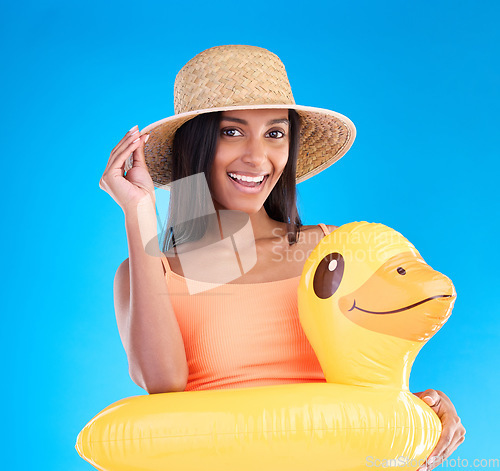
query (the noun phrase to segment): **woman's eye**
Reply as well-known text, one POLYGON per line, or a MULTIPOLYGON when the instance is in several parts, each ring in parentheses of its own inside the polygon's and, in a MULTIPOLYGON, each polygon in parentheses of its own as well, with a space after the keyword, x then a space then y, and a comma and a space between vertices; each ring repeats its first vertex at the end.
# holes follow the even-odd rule
POLYGON ((223 135, 231 137, 241 136, 242 134, 236 129, 223 129, 222 132, 223 135))
POLYGON ((284 137, 285 134, 281 131, 275 130, 273 131, 271 131, 267 134, 272 138, 276 138, 276 139, 284 137))

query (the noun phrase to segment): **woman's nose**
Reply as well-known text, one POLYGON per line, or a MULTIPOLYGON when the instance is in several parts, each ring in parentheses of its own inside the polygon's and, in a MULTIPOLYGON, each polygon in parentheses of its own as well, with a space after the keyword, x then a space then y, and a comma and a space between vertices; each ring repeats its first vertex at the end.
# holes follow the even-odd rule
POLYGON ((259 167, 267 158, 267 153, 265 143, 261 139, 257 138, 248 139, 243 158, 243 161, 254 164, 254 166, 259 167))

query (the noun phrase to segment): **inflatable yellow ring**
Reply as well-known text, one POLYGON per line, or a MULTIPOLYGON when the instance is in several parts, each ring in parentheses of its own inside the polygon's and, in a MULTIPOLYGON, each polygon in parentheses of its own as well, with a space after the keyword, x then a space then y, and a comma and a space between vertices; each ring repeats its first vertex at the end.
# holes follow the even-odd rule
POLYGON ((76 448, 81 457, 98 469, 114 471, 151 470, 277 471, 303 471, 307 469, 360 470, 386 463, 404 464, 407 471, 417 469, 437 444, 442 424, 432 409, 409 391, 410 370, 420 349, 448 319, 457 295, 450 279, 428 266, 412 244, 399 233, 381 224, 354 222, 340 227, 321 240, 306 261, 298 289, 300 321, 322 367, 327 383, 309 383, 237 389, 179 392, 130 397, 108 406, 90 421, 78 435, 76 448))

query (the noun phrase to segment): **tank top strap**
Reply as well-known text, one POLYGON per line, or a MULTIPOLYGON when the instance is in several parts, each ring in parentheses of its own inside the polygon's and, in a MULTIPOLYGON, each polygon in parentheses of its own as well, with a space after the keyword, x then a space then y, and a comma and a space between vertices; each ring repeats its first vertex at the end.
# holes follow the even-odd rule
POLYGON ((161 253, 161 259, 163 266, 164 274, 165 276, 168 272, 170 274, 172 271, 168 262, 167 258, 163 252, 164 251, 160 251, 161 253))
POLYGON ((317 225, 319 225, 325 234, 325 236, 329 234, 330 232, 327 227, 324 223, 320 223, 317 225))

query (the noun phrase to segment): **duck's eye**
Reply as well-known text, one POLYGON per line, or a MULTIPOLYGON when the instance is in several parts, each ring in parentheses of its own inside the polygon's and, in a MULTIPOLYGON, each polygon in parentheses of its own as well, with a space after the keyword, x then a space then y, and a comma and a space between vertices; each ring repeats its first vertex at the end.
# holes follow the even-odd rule
POLYGON ((331 253, 324 257, 318 266, 314 275, 313 284, 314 291, 317 296, 322 299, 326 299, 332 296, 337 291, 342 279, 344 271, 344 259, 340 253, 331 253))
POLYGON ((406 274, 406 270, 402 267, 398 267, 397 270, 397 271, 400 275, 404 275, 406 274))

